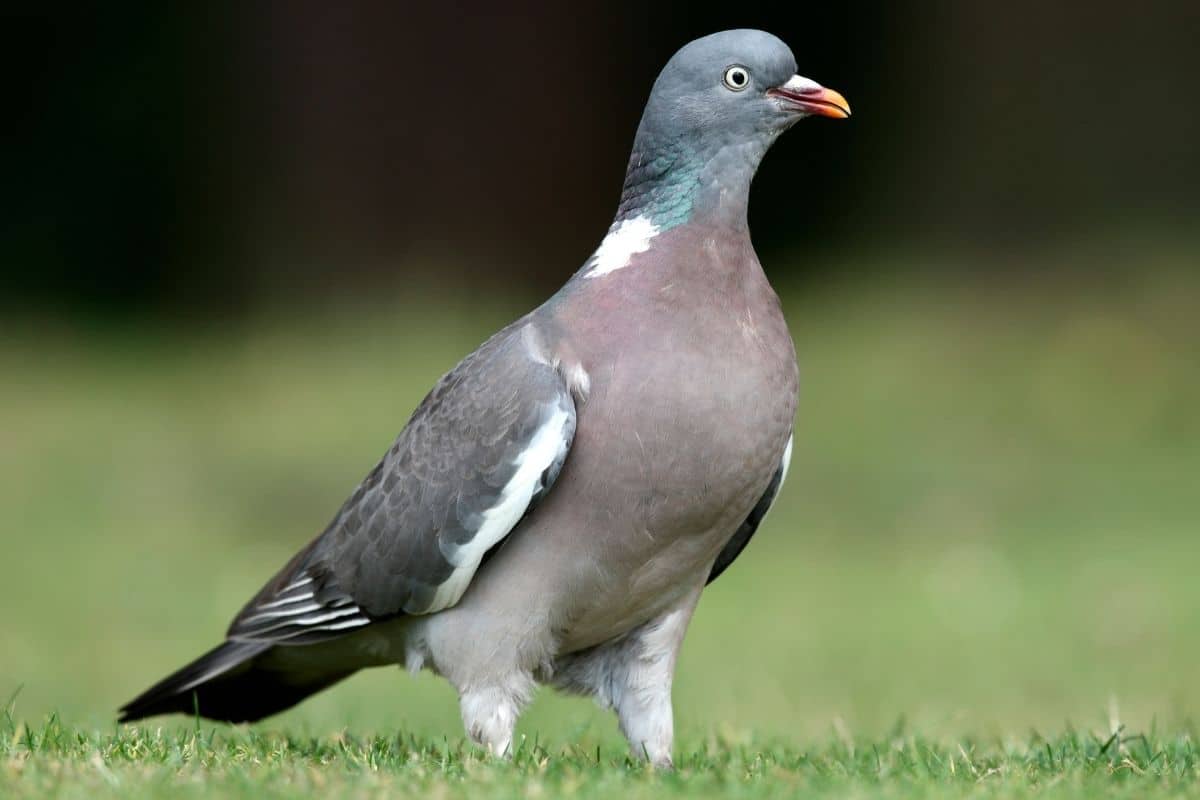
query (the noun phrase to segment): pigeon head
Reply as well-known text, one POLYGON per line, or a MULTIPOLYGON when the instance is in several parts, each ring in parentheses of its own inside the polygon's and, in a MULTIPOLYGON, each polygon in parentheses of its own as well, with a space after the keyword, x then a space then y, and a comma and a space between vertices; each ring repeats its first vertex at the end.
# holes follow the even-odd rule
POLYGON ((635 138, 616 221, 644 217, 660 231, 711 213, 743 226, 750 182, 764 154, 779 135, 799 119, 813 115, 837 118, 850 117, 849 105, 840 94, 796 74, 796 62, 790 49, 777 37, 758 30, 732 30, 709 35, 685 45, 668 62, 654 84, 635 138))

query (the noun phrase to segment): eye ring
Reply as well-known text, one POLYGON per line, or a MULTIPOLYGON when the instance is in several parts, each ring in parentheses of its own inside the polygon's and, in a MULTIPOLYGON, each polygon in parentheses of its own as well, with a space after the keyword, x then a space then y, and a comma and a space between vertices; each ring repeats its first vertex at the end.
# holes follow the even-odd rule
POLYGON ((722 81, 726 88, 732 91, 738 92, 742 91, 748 87, 750 83, 750 75, 748 70, 744 67, 740 65, 732 65, 726 69, 723 75, 722 81))

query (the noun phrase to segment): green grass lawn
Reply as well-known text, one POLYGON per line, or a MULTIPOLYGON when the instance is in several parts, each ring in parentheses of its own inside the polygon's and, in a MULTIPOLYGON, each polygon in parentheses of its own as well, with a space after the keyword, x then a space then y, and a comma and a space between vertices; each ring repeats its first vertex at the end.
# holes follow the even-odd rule
POLYGON ((219 730, 182 726, 171 732, 128 727, 116 733, 87 733, 63 727, 55 718, 38 727, 20 728, 10 717, 0 724, 4 777, 17 796, 103 798, 218 796, 255 798, 306 795, 325 797, 666 797, 1001 797, 1088 798, 1099 797, 1157 798, 1200 795, 1200 756, 1190 736, 1124 735, 1118 731, 1104 739, 1074 732, 1046 739, 1034 733, 1019 741, 930 740, 897 731, 875 742, 825 737, 806 746, 767 740, 738 743, 717 739, 686 741, 675 772, 663 774, 630 759, 569 744, 554 745, 526 739, 508 762, 494 759, 455 741, 401 734, 365 736, 345 732, 315 738, 274 732, 219 730))
POLYGON ((513 766, 489 762, 464 747, 454 694, 439 679, 388 669, 363 674, 285 714, 245 730, 170 718, 118 729, 113 709, 152 682, 215 643, 242 602, 324 523, 386 447, 434 378, 529 301, 477 303, 429 294, 370 308, 300 308, 232 326, 147 324, 117 330, 8 319, 0 330, 0 543, 6 567, 0 587, 0 700, 20 689, 0 727, 0 796, 186 794, 366 796, 402 794, 613 795, 1027 796, 1198 794, 1192 718, 1200 705, 1200 315, 1200 277, 1146 258, 1145 278, 1052 281, 1027 273, 1004 284, 862 280, 782 291, 802 362, 802 395, 793 468, 775 510, 745 555, 704 595, 682 654, 676 688, 679 772, 657 777, 628 762, 614 720, 585 701, 542 693, 517 728, 524 741, 513 766))

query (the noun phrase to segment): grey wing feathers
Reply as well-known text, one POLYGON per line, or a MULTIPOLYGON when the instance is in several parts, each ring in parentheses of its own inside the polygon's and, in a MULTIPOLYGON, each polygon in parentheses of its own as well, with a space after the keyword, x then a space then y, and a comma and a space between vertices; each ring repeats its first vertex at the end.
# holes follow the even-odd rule
POLYGON ((444 376, 422 402, 387 453, 342 507, 324 533, 293 559, 242 611, 229 630, 230 638, 300 643, 337 636, 390 615, 430 613, 457 603, 485 556, 504 539, 556 479, 573 439, 576 419, 573 399, 557 369, 529 349, 518 323, 497 334, 444 376))
POLYGON ((789 437, 782 459, 763 495, 717 557, 706 583, 711 583, 725 571, 741 553, 747 545, 773 505, 787 473, 792 451, 792 437, 789 437))
POLYGON ((369 624, 372 620, 351 598, 323 575, 320 569, 300 573, 279 591, 244 609, 228 632, 228 637, 240 640, 272 641, 299 644, 322 640, 369 624))

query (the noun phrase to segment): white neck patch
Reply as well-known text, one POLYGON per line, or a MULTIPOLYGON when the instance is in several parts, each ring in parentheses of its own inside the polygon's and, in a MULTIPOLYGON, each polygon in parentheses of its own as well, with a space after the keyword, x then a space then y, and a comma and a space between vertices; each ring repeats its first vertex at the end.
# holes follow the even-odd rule
POLYGON ((661 230, 655 225, 645 216, 639 216, 631 219, 624 220, 611 229, 591 258, 592 267, 584 276, 590 278, 598 277, 628 266, 633 255, 644 252, 649 249, 651 241, 661 230))

